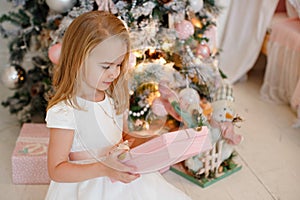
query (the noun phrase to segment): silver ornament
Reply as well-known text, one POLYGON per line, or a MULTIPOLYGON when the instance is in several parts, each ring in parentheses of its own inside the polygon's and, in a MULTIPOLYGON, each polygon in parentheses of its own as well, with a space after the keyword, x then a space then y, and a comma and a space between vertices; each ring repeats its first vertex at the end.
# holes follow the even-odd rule
POLYGON ((16 89, 20 88, 25 82, 26 80, 26 73, 24 69, 20 66, 15 64, 13 64, 8 67, 4 69, 1 75, 1 78, 2 82, 7 88, 12 89, 16 89))
POLYGON ((76 4, 77 0, 46 0, 46 2, 50 9, 54 10, 55 11, 60 13, 64 13, 71 9, 75 4, 76 4))

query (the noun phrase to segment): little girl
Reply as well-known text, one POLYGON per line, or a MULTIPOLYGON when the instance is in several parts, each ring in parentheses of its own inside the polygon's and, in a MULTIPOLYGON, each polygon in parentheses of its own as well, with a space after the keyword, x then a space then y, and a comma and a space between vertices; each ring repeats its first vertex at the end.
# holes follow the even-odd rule
POLYGON ((131 174, 133 166, 127 166, 118 161, 117 157, 121 152, 116 155, 111 149, 122 140, 122 129, 124 123, 123 114, 128 107, 128 87, 125 77, 130 48, 128 33, 122 21, 110 13, 101 11, 92 11, 77 17, 71 24, 64 35, 59 63, 54 70, 53 83, 56 93, 49 102, 46 119, 47 125, 50 129, 50 137, 48 153, 48 171, 52 180, 50 184, 46 199, 53 200, 79 199, 88 200, 105 200, 124 199, 133 200, 176 199, 181 200, 190 198, 163 179, 159 173, 139 174, 131 174))

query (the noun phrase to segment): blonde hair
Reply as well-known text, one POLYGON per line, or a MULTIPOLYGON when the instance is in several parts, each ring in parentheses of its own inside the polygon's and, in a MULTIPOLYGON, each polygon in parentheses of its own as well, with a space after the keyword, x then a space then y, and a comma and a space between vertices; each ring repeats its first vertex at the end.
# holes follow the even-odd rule
POLYGON ((104 11, 91 11, 81 15, 74 20, 68 28, 64 35, 60 57, 58 65, 54 67, 53 78, 53 84, 55 93, 48 103, 48 109, 59 102, 64 101, 68 104, 78 109, 81 109, 76 101, 77 87, 76 87, 79 71, 85 60, 89 54, 99 43, 112 36, 116 35, 124 41, 127 46, 127 51, 121 65, 120 75, 112 84, 107 91, 108 95, 114 99, 115 106, 117 114, 123 113, 128 108, 129 100, 128 84, 126 79, 127 65, 129 57, 130 45, 128 32, 122 21, 112 14, 104 11))

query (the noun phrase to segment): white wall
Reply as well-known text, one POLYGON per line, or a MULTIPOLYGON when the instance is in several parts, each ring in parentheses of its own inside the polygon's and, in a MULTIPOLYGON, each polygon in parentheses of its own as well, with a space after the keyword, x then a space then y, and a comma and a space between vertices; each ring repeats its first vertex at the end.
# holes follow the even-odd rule
MULTIPOLYGON (((8 66, 9 62, 9 51, 7 46, 8 42, 8 41, 1 36, 0 39, 0 76, 1 78, 1 73, 4 68, 8 66)), ((7 98, 8 96, 12 95, 14 91, 12 90, 7 89, 2 83, 0 80, 0 89, 1 93, 0 98, 0 105, 1 109, 0 110, 4 109, 3 108, 1 104, 1 102, 7 98)), ((8 11, 12 9, 12 3, 9 3, 5 0, 0 0, 0 15, 7 13, 8 11)), ((8 112, 8 109, 5 109, 6 112, 8 112)))

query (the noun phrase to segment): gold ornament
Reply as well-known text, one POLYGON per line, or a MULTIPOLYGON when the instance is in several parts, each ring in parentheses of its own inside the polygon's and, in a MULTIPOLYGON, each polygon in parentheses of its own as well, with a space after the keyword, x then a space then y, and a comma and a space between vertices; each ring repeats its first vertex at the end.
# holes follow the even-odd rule
POLYGON ((183 67, 183 64, 182 57, 178 54, 174 53, 173 56, 174 65, 180 69, 184 68, 183 67))
POLYGON ((149 95, 147 97, 147 101, 149 105, 152 105, 153 100, 158 97, 160 96, 160 94, 158 90, 158 83, 154 82, 146 82, 148 83, 144 83, 139 86, 136 91, 137 96, 140 96, 145 94, 149 95))
POLYGON ((196 27, 201 29, 203 26, 200 20, 201 19, 199 19, 196 17, 192 18, 190 20, 192 24, 196 27))

